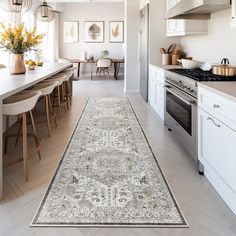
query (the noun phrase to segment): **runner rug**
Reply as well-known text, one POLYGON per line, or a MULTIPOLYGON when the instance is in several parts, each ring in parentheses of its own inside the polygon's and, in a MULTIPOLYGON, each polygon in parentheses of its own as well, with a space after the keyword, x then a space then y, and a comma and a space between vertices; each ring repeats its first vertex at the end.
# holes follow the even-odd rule
POLYGON ((186 222, 166 181, 131 105, 127 98, 91 98, 88 102, 68 145, 51 183, 34 218, 31 226, 65 226, 103 227, 187 227, 186 222))

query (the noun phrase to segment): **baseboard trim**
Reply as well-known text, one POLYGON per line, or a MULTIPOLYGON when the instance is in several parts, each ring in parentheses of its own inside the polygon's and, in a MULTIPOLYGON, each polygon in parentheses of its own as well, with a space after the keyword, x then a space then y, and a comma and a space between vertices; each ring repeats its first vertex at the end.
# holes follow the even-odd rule
POLYGON ((139 90, 128 90, 124 88, 124 93, 129 94, 139 94, 139 90))

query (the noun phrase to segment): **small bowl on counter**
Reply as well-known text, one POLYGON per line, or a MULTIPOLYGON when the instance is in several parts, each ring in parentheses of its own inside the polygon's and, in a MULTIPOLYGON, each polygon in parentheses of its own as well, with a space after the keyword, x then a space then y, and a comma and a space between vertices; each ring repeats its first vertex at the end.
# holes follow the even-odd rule
POLYGON ((29 65, 28 63, 27 68, 29 70, 35 70, 36 66, 37 65, 29 65))
POLYGON ((182 60, 177 59, 177 61, 181 63, 184 69, 196 69, 201 67, 202 63, 202 62, 196 60, 184 59, 180 59, 182 60))

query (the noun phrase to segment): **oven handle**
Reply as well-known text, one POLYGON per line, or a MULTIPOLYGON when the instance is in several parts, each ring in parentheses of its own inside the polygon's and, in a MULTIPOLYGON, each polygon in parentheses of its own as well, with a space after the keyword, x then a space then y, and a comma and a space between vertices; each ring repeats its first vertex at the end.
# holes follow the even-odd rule
POLYGON ((194 100, 190 101, 185 100, 185 99, 173 91, 170 86, 164 85, 164 88, 171 93, 181 100, 188 105, 195 105, 196 103, 194 100))

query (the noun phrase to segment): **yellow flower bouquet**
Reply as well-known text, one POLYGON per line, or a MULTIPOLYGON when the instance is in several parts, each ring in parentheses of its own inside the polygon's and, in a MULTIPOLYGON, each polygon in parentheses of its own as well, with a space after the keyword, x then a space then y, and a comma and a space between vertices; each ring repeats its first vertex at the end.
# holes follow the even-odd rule
POLYGON ((3 31, 0 35, 0 48, 6 49, 7 50, 11 52, 13 56, 13 59, 11 67, 11 74, 22 74, 26 71, 24 63, 24 55, 27 51, 36 50, 36 46, 42 43, 42 40, 44 36, 44 34, 36 34, 36 28, 32 31, 27 30, 24 26, 23 24, 17 25, 19 26, 11 27, 12 26, 5 27, 4 24, 0 24, 0 25, 3 30, 3 31))
POLYGON ((3 31, 0 35, 0 47, 3 48, 7 49, 9 51, 14 54, 23 54, 28 51, 33 50, 34 50, 37 45, 41 44, 44 34, 36 34, 36 29, 35 27, 33 31, 28 31, 24 26, 23 24, 17 25, 19 26, 11 27, 12 26, 5 27, 4 24, 1 24, 3 31))

